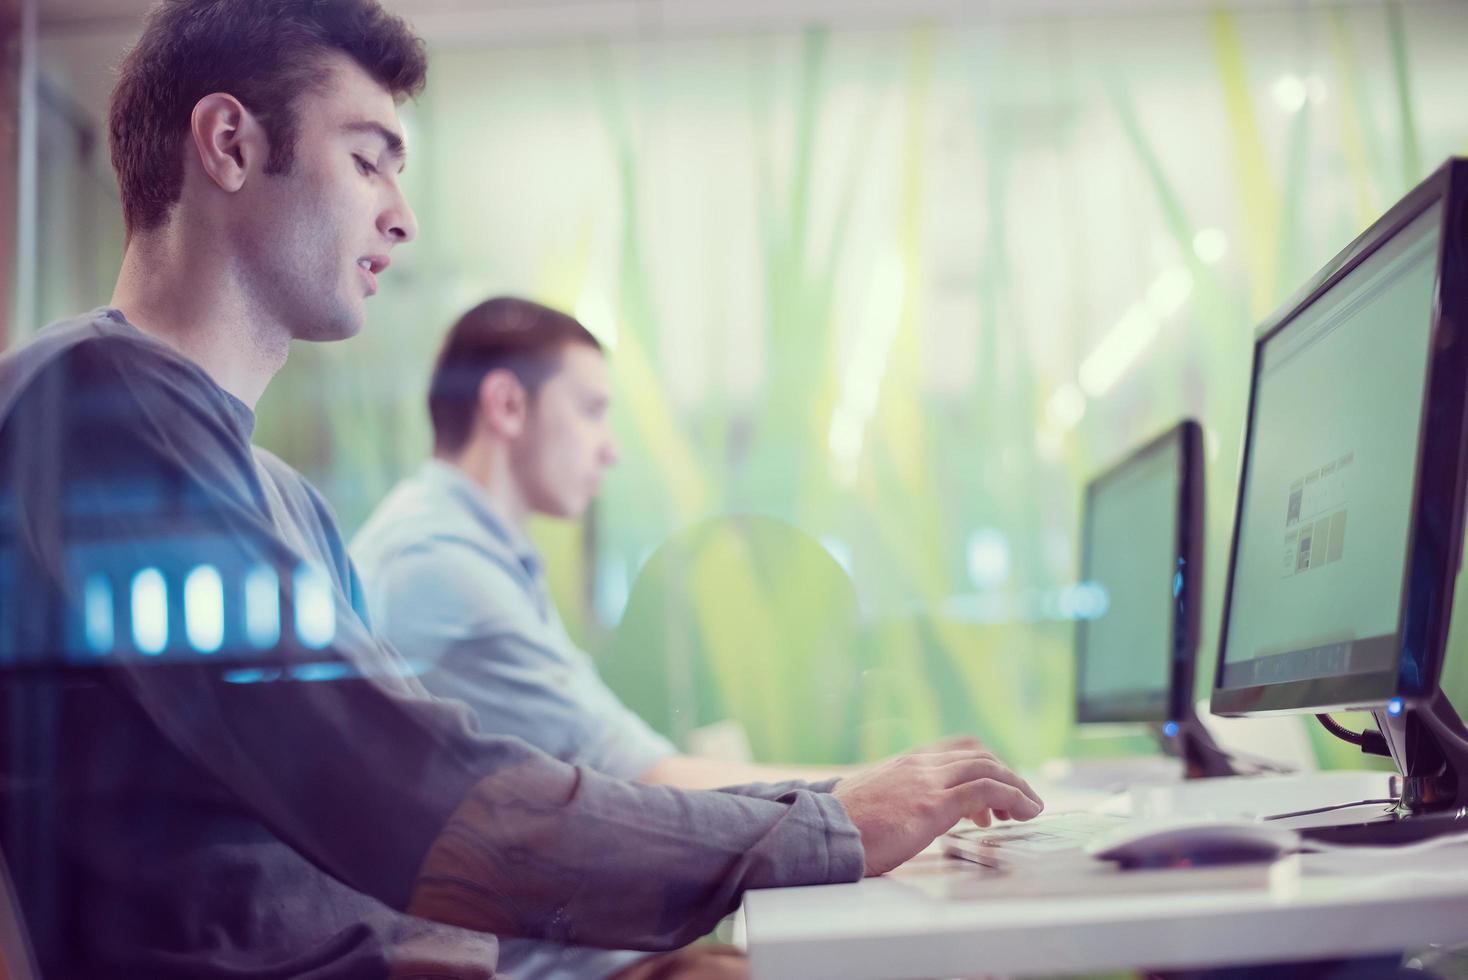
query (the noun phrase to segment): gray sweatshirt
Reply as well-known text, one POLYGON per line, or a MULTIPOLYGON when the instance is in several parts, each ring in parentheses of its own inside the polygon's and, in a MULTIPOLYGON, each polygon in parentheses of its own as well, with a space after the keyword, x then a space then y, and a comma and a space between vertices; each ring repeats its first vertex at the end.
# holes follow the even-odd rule
POLYGON ((798 784, 697 793, 629 783, 551 758, 516 738, 481 735, 463 704, 429 696, 416 679, 412 651, 396 651, 372 633, 357 578, 327 504, 298 473, 250 443, 254 414, 195 365, 129 325, 118 311, 103 309, 50 327, 0 363, 0 815, 0 840, 45 977, 378 977, 415 956, 494 969, 497 934, 608 948, 663 950, 691 942, 735 907, 744 889, 857 880, 865 863, 858 833, 835 798, 798 784))

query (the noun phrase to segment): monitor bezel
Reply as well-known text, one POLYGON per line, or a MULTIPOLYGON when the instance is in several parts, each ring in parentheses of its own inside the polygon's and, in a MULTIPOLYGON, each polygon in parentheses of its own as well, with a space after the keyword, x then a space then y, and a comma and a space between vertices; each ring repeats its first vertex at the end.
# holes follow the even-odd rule
POLYGON ((1159 453, 1176 449, 1178 492, 1174 514, 1174 567, 1183 573, 1175 594, 1170 632, 1170 668, 1165 715, 1134 709, 1118 708, 1086 698, 1082 685, 1086 660, 1087 620, 1077 619, 1074 638, 1075 686, 1075 715, 1077 724, 1180 721, 1191 716, 1194 668, 1198 644, 1202 590, 1204 522, 1203 517, 1204 465, 1202 428, 1195 420, 1186 419, 1166 430, 1090 480, 1085 488, 1081 532, 1081 581, 1088 581, 1093 559, 1089 535, 1096 499, 1108 484, 1159 453))
POLYGON ((1380 708, 1399 698, 1405 706, 1422 702, 1437 689, 1462 540, 1465 418, 1465 381, 1468 377, 1468 343, 1458 325, 1468 325, 1468 283, 1466 279, 1468 160, 1452 158, 1408 194, 1329 263, 1256 331, 1228 561, 1210 709, 1219 715, 1261 715, 1380 708), (1418 217, 1441 202, 1442 208, 1424 390, 1397 633, 1400 643, 1396 667, 1387 670, 1262 685, 1222 686, 1242 517, 1264 346, 1304 311, 1418 217))

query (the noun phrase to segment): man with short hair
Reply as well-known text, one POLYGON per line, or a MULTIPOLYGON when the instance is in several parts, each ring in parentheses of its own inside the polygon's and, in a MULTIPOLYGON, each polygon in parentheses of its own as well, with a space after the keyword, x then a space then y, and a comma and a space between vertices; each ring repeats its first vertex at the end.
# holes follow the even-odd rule
MULTIPOLYGON (((610 385, 602 344, 572 316, 528 300, 497 296, 463 314, 444 338, 433 368, 427 401, 434 439, 434 456, 387 494, 350 546, 380 635, 424 663, 423 683, 434 694, 466 702, 484 731, 516 736, 562 760, 620 778, 693 789, 785 780, 822 780, 807 788, 829 792, 838 770, 739 763, 683 754, 629 710, 603 682, 591 658, 568 637, 549 593, 542 559, 527 534, 531 514, 569 520, 582 516, 597 495, 603 474, 619 457, 609 417, 610 385)), ((518 977, 604 976, 623 954, 519 940, 504 945, 505 963, 518 977)), ((938 751, 981 748, 975 739, 957 738, 933 747, 938 751)))
MULTIPOLYGON (((434 693, 468 702, 484 730, 519 736, 554 756, 623 778, 690 788, 710 788, 756 781, 831 778, 838 769, 752 765, 680 754, 617 699, 601 680, 591 659, 569 639, 547 589, 542 560, 527 535, 531 514, 560 519, 580 518, 597 495, 604 472, 618 460, 610 419, 610 381, 603 349, 596 337, 570 315, 524 299, 504 296, 484 301, 464 314, 445 336, 433 368, 427 401, 434 442, 433 456, 388 494, 352 541, 351 553, 365 585, 377 630, 395 645, 427 663, 424 683, 434 693)), ((977 739, 955 737, 936 748, 978 748, 977 739)))
POLYGON ((496 968, 496 934, 665 951, 705 934, 748 887, 849 880, 898 865, 962 815, 1002 807, 1027 817, 1040 809, 1023 782, 982 752, 913 756, 824 794, 793 787, 751 787, 742 793, 688 793, 620 781, 541 753, 517 739, 479 735, 463 705, 429 697, 394 648, 376 638, 329 506, 297 472, 250 444, 255 406, 295 340, 335 340, 355 335, 392 250, 417 234, 398 181, 405 149, 395 104, 422 87, 426 64, 419 39, 371 0, 163 0, 123 65, 111 108, 110 140, 128 229, 125 255, 111 305, 50 327, 0 361, 0 654, 6 724, 0 730, 0 840, 45 977, 188 978, 486 976, 496 968))

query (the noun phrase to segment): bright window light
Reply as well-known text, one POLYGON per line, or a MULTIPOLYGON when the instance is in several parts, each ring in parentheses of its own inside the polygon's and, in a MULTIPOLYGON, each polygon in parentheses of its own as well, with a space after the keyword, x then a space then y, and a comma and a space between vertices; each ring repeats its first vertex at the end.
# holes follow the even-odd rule
POLYGON ((1066 383, 1059 387, 1048 402, 1047 409, 1052 418, 1060 425, 1068 429, 1073 427, 1081 421, 1085 414, 1087 402, 1084 393, 1074 383, 1066 383))
POLYGON ((1143 300, 1130 306, 1109 333, 1102 339, 1082 363, 1079 372, 1080 386, 1084 394, 1098 399, 1116 384, 1156 339, 1166 318, 1180 310, 1191 294, 1194 286, 1193 277, 1184 267, 1173 267, 1162 273, 1149 287, 1143 300))
POLYGON ((1009 542, 1005 534, 996 528, 984 528, 974 531, 969 537, 967 551, 967 562, 970 579, 977 588, 985 590, 998 588, 1008 581, 1011 571, 1011 554, 1009 542))
POLYGON ((1146 298, 1149 309, 1157 317, 1164 318, 1177 312, 1183 305, 1191 294, 1194 285, 1192 275, 1185 268, 1175 267, 1165 272, 1149 287, 1146 298))
POLYGON ((1199 231, 1193 239, 1193 249, 1199 260, 1206 264, 1212 265, 1221 260, 1228 251, 1228 241, 1225 233, 1216 228, 1206 228, 1199 231))
POLYGON ((1279 77, 1272 86, 1273 97, 1281 109, 1292 114, 1300 111, 1305 105, 1309 96, 1309 90, 1305 80, 1290 72, 1279 77))

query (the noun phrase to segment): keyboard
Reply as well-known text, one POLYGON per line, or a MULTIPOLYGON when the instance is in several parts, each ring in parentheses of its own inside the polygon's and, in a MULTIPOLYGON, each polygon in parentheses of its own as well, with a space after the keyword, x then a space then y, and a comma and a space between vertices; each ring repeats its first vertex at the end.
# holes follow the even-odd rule
POLYGON ((1093 862, 1083 849, 1089 842, 1126 825, 1131 817, 1090 812, 1072 812, 1046 815, 1029 822, 1004 824, 998 827, 982 828, 967 822, 950 831, 943 840, 943 849, 946 854, 1001 871, 1009 871, 1048 866, 1093 862))

